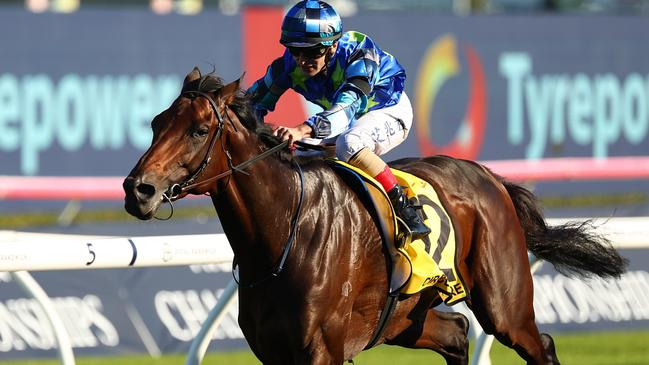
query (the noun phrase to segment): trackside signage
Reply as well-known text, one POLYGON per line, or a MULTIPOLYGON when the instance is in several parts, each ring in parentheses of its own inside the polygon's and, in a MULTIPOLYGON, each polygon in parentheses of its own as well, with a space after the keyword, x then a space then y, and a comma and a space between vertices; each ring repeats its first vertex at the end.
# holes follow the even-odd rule
MULTIPOLYGON (((649 154, 649 54, 642 36, 649 31, 649 24, 640 17, 432 17, 428 14, 394 13, 388 20, 377 14, 363 14, 345 19, 345 28, 370 34, 382 47, 395 56, 407 71, 406 91, 413 101, 415 119, 408 143, 400 145, 388 158, 444 153, 470 159, 484 160, 577 157, 641 156, 649 154), (386 21, 400 26, 385 26, 386 21)), ((11 9, 0 13, 0 33, 17 35, 6 39, 0 71, 0 147, 3 175, 122 175, 150 143, 149 121, 177 97, 184 76, 195 64, 230 81, 246 71, 240 56, 246 48, 241 33, 257 34, 270 31, 260 22, 245 23, 246 17, 203 14, 194 17, 172 16, 160 18, 143 9, 104 12, 82 11, 71 15, 31 14, 11 9)), ((253 53, 258 57, 267 57, 269 62, 280 54, 253 53)))
MULTIPOLYGON (((603 159, 612 156, 629 156, 646 155, 649 151, 649 69, 646 65, 649 55, 639 44, 638 34, 644 34, 649 26, 638 18, 522 17, 498 17, 459 19, 441 17, 428 19, 429 40, 422 40, 423 47, 386 42, 395 55, 421 55, 416 58, 397 57, 409 73, 408 85, 415 112, 414 126, 418 150, 423 154, 444 153, 471 159, 492 160, 510 158, 534 160, 551 157, 588 157, 603 159)), ((384 40, 393 29, 378 29, 376 37, 384 40)), ((417 30, 403 31, 409 34, 408 39, 419 39, 417 30)), ((415 16, 406 20, 414 28, 419 18, 415 16)), ((397 15, 392 21, 406 21, 405 17, 397 15)), ((368 26, 359 20, 358 27, 368 26)))
POLYGON ((13 36, 3 37, 0 64, 0 175, 119 176, 127 173, 138 156, 151 144, 150 123, 153 117, 168 107, 179 94, 184 76, 196 65, 206 73, 214 71, 228 80, 241 75, 241 52, 240 17, 208 12, 189 17, 180 15, 158 16, 143 6, 108 10, 82 10, 73 14, 31 14, 22 10, 3 8, 0 14, 0 34, 13 36))
POLYGON ((56 80, 45 74, 17 76, 12 74, 0 74, 0 122, 3 132, 0 136, 0 146, 4 153, 12 153, 19 156, 21 174, 34 175, 41 171, 41 156, 54 146, 60 147, 63 153, 77 153, 85 148, 102 152, 107 155, 130 146, 140 150, 147 149, 151 141, 151 131, 150 124, 152 117, 169 106, 171 102, 178 94, 182 81, 178 75, 164 75, 154 76, 145 74, 135 75, 82 75, 69 73, 56 80))
POLYGON ((537 322, 543 325, 554 326, 573 326, 581 324, 589 324, 593 325, 606 323, 601 329, 609 329, 613 326, 618 327, 623 327, 625 323, 649 320, 649 272, 642 270, 632 270, 624 275, 620 280, 612 280, 606 281, 599 279, 584 280, 577 278, 568 278, 562 275, 535 275, 535 305, 537 322))
POLYGON ((645 329, 649 327, 649 249, 624 249, 619 252, 630 260, 630 269, 619 279, 610 279, 570 277, 557 273, 550 264, 544 263, 540 270, 534 275, 534 304, 537 323, 541 330, 549 333, 596 330, 601 331, 631 329, 645 329))
MULTIPOLYGON (((232 278, 230 264, 218 265, 199 265, 175 268, 154 268, 122 270, 106 270, 72 271, 34 273, 35 277, 52 299, 69 335, 76 355, 105 355, 129 352, 149 353, 153 350, 168 353, 186 352, 209 312, 217 302, 227 284, 232 278)), ((536 320, 542 331, 553 333, 599 330, 647 329, 649 325, 649 249, 644 249, 621 250, 622 255, 631 259, 630 271, 617 280, 568 278, 556 272, 548 263, 534 276, 536 320)), ((8 273, 0 273, 0 352, 3 358, 27 358, 56 356, 56 343, 43 312, 35 300, 27 297, 11 279, 8 273)), ((247 347, 237 321, 238 311, 235 303, 215 332, 210 349, 217 350, 247 347)))
MULTIPOLYGON (((197 265, 179 268, 86 271, 82 274, 74 271, 32 273, 52 299, 56 311, 59 315, 68 334, 76 355, 139 353, 167 353, 186 352, 208 314, 220 298, 225 286, 232 277, 228 265, 197 265)), ((0 273, 0 352, 3 358, 51 357, 56 355, 56 343, 53 331, 49 327, 45 314, 36 300, 26 296, 12 280, 8 273, 0 273)), ((238 313, 236 303, 226 314, 213 336, 212 349, 242 348, 246 345, 237 322, 238 313)))
POLYGON ((636 72, 619 75, 610 72, 590 75, 583 72, 572 74, 535 74, 533 68, 533 58, 531 54, 520 52, 504 52, 499 58, 499 71, 506 80, 507 86, 507 141, 513 145, 524 145, 526 159, 539 159, 547 155, 551 146, 564 144, 568 141, 590 148, 589 154, 596 158, 607 158, 610 154, 611 146, 616 143, 624 143, 630 146, 639 146, 648 147, 647 138, 649 131, 649 73, 643 74, 636 72), (525 141, 527 134, 529 139, 525 141))

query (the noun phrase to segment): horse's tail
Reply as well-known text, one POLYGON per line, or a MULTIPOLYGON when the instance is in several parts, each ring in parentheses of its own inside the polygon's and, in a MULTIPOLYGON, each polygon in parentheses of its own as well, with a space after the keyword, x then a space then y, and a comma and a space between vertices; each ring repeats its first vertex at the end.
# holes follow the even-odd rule
POLYGON ((574 274, 584 277, 594 276, 605 277, 618 277, 627 270, 628 261, 619 254, 607 238, 596 233, 592 221, 572 222, 556 226, 548 226, 545 221, 541 209, 532 193, 523 187, 501 179, 514 204, 518 218, 525 233, 528 249, 538 258, 552 263, 559 272, 569 275, 574 274))

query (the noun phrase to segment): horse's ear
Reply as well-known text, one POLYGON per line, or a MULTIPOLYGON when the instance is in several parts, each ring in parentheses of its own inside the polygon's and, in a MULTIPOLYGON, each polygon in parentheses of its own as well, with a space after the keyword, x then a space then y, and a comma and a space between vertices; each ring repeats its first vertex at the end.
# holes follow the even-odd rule
POLYGON ((200 71, 198 67, 194 67, 192 71, 188 74, 186 76, 184 80, 183 85, 185 85, 190 82, 194 81, 198 79, 202 76, 200 71))
POLYGON ((221 89, 219 94, 226 104, 230 103, 238 91, 240 87, 241 81, 243 77, 243 74, 240 78, 226 85, 221 89))

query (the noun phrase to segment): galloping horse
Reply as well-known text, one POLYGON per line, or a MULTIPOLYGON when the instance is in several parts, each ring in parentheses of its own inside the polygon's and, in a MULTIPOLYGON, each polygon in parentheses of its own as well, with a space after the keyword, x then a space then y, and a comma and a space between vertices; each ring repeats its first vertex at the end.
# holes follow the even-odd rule
MULTIPOLYGON (((220 78, 195 69, 186 76, 181 93, 171 106, 152 120, 153 143, 124 181, 126 211, 139 219, 151 219, 163 202, 170 202, 190 194, 209 194, 233 250, 239 273, 239 324, 254 354, 265 364, 342 364, 366 348, 373 335, 387 297, 388 269, 379 230, 360 199, 322 159, 301 160, 291 155, 266 125, 255 120, 247 96, 239 89, 239 80, 225 85, 220 78)), ((454 225, 458 244, 457 263, 468 293, 467 303, 486 332, 513 349, 530 364, 559 364, 551 337, 537 331, 533 306, 533 284, 526 250, 563 271, 588 276, 617 277, 624 271, 626 263, 603 237, 595 235, 587 223, 548 227, 531 192, 505 180, 477 163, 442 156, 396 161, 391 165, 422 178, 435 188, 454 225)), ((448 364, 468 364, 468 322, 464 315, 433 310, 440 300, 437 290, 430 288, 416 294, 401 297, 377 343, 431 349, 441 354, 448 364)))

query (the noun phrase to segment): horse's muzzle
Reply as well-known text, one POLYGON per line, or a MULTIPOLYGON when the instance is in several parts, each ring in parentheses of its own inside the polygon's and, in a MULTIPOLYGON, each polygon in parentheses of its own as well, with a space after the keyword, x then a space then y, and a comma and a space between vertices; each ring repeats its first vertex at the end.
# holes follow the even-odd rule
POLYGON ((128 176, 123 183, 123 188, 125 192, 125 210, 130 214, 140 219, 145 220, 151 219, 154 215, 160 203, 160 194, 155 185, 143 181, 140 177, 128 176))

